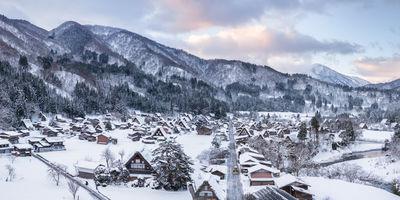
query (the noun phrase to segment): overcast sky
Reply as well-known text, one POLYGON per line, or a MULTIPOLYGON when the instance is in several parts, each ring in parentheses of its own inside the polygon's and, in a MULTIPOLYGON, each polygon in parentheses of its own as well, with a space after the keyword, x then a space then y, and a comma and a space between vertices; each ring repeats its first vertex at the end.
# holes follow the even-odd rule
POLYGON ((270 66, 278 70, 291 73, 298 72, 305 72, 313 63, 320 63, 347 75, 356 75, 373 82, 390 81, 400 77, 400 1, 396 0, 152 0, 121 0, 117 1, 105 0, 0 0, 0 12, 8 17, 25 19, 49 31, 66 21, 72 20, 84 24, 97 24, 124 28, 143 35, 170 46, 188 51, 203 58, 216 58, 237 59, 270 66))

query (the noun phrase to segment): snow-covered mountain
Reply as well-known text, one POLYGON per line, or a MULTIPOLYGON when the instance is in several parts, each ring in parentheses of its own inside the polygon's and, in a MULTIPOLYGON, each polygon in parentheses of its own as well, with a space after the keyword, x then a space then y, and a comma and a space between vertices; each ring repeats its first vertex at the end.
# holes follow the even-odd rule
MULTIPOLYGON (((239 105, 253 107, 260 104, 259 100, 266 102, 273 101, 265 104, 271 109, 288 110, 286 103, 301 103, 306 100, 310 102, 317 99, 323 99, 336 105, 342 106, 347 104, 349 95, 363 99, 367 107, 378 98, 370 98, 366 91, 359 91, 355 88, 350 90, 342 86, 358 87, 369 83, 357 78, 343 75, 324 66, 315 66, 310 74, 313 78, 303 75, 292 75, 279 72, 270 67, 252 64, 236 60, 213 59, 211 60, 203 59, 179 49, 169 47, 135 33, 123 29, 96 25, 82 25, 76 22, 68 21, 49 31, 36 26, 26 21, 11 19, 1 15, 0 20, 0 60, 7 61, 17 66, 20 55, 26 55, 31 66, 36 67, 35 74, 43 79, 52 88, 68 97, 72 93, 77 82, 84 83, 98 90, 108 90, 113 86, 127 83, 131 90, 144 96, 151 86, 144 84, 141 77, 133 76, 129 70, 122 71, 118 66, 134 64, 141 71, 149 75, 146 79, 154 79, 168 82, 173 78, 180 77, 187 81, 192 78, 203 81, 209 85, 213 91, 208 94, 223 101, 231 103, 244 96, 251 96, 253 102, 239 105), (51 70, 45 69, 37 57, 52 57, 51 70), (106 63, 100 62, 100 55, 107 55, 106 63), (280 104, 283 96, 287 102, 280 104), (109 67, 106 75, 103 67, 109 67), (97 71, 103 71, 100 77, 97 71), (110 71, 110 67, 115 69, 110 71)), ((384 104, 389 101, 384 94, 376 93, 382 97, 378 100, 384 104)))
POLYGON ((384 90, 396 90, 400 91, 400 79, 398 79, 396 80, 384 83, 372 84, 370 84, 366 85, 366 87, 379 89, 384 90))
POLYGON ((371 83, 365 80, 358 77, 344 75, 326 66, 318 64, 314 64, 309 73, 310 76, 317 79, 330 83, 347 86, 354 87, 360 87, 371 83))

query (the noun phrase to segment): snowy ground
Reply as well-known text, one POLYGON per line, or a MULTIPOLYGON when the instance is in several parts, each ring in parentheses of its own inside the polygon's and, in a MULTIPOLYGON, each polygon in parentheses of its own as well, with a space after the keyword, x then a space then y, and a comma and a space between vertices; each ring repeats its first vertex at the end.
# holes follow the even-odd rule
POLYGON ((385 140, 390 140, 394 133, 395 132, 384 131, 362 130, 362 133, 358 141, 348 147, 339 149, 334 151, 333 150, 327 151, 322 151, 316 156, 312 159, 316 162, 328 162, 340 159, 343 154, 364 151, 373 150, 383 148, 385 140))
POLYGON ((387 140, 391 140, 392 136, 393 136, 394 132, 390 131, 380 131, 368 130, 364 130, 363 129, 362 134, 359 139, 362 140, 366 141, 377 142, 384 143, 386 139, 387 140))
MULTIPOLYGON (((8 200, 13 200, 30 199, 34 200, 38 199, 43 200, 52 200, 56 199, 65 200, 73 200, 72 196, 68 190, 67 182, 63 178, 60 185, 56 186, 49 178, 47 173, 48 167, 33 157, 20 157, 15 160, 13 164, 16 171, 16 179, 10 183, 5 181, 7 174, 5 166, 11 162, 8 156, 0 156, 0 187, 1 199, 8 200)), ((81 188, 78 192, 80 199, 90 200, 92 198, 86 191, 81 188)))
POLYGON ((334 161, 341 158, 343 154, 356 152, 372 150, 380 149, 383 147, 383 143, 360 142, 359 142, 356 142, 348 147, 336 150, 324 151, 319 152, 313 159, 317 163, 334 161))
MULTIPOLYGON (((392 182, 396 177, 396 179, 400 178, 400 161, 392 162, 391 158, 385 157, 381 157, 377 158, 365 158, 357 160, 350 161, 346 161, 345 163, 359 165, 366 172, 376 176, 383 179, 383 180, 387 182, 392 182)), ((338 163, 340 164, 331 165, 334 166, 339 166, 344 163, 338 163)))
POLYGON ((351 183, 340 180, 328 179, 316 177, 303 177, 302 179, 311 185, 310 190, 314 195, 316 200, 354 200, 358 199, 369 200, 400 200, 400 197, 381 189, 369 186, 359 184, 351 183))
MULTIPOLYGON (((74 166, 78 161, 87 160, 103 163, 105 163, 101 156, 101 154, 108 146, 118 159, 119 157, 118 153, 122 150, 125 152, 124 160, 127 160, 134 152, 139 151, 147 158, 151 156, 151 151, 159 145, 157 144, 145 144, 141 142, 133 142, 127 138, 128 134, 132 130, 116 130, 109 133, 110 136, 118 139, 118 144, 100 145, 94 142, 83 141, 75 137, 65 140, 66 151, 51 152, 39 153, 44 157, 50 161, 66 165, 68 167, 68 171, 72 174, 76 174, 74 166)), ((98 188, 101 192, 110 198, 119 200, 130 199, 134 196, 153 200, 174 199, 178 200, 189 199, 191 198, 189 191, 170 192, 161 190, 154 190, 147 188, 135 188, 124 186, 109 186, 105 188, 98 188)), ((201 166, 199 161, 196 158, 202 151, 211 147, 211 136, 200 136, 194 133, 190 133, 185 135, 172 135, 177 137, 177 142, 181 144, 186 154, 191 157, 194 162, 194 166, 195 172, 200 170, 201 166)), ((89 180, 91 187, 95 187, 91 180, 89 180)))

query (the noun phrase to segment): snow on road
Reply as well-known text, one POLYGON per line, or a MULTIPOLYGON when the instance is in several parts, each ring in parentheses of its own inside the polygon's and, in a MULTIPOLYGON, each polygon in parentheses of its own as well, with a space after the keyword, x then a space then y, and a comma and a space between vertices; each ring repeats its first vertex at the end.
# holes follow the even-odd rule
POLYGON ((228 172, 227 181, 227 199, 232 200, 242 200, 243 198, 243 189, 242 184, 240 178, 240 174, 233 174, 233 168, 237 166, 237 157, 235 145, 234 133, 236 132, 233 127, 232 122, 230 122, 229 129, 229 138, 230 142, 229 145, 230 153, 229 158, 227 161, 228 172))

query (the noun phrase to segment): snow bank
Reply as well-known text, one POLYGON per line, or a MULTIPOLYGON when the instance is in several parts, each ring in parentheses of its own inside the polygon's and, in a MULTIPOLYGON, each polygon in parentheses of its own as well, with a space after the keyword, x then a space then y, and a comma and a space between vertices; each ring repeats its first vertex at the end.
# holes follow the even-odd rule
POLYGON ((400 197, 381 189, 369 186, 347 182, 340 180, 328 179, 317 177, 305 177, 301 178, 310 185, 310 191, 315 195, 315 199, 320 200, 326 199, 335 200, 353 200, 357 199, 370 200, 400 200, 400 197))

